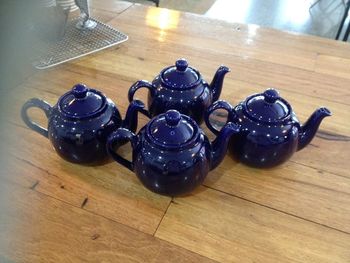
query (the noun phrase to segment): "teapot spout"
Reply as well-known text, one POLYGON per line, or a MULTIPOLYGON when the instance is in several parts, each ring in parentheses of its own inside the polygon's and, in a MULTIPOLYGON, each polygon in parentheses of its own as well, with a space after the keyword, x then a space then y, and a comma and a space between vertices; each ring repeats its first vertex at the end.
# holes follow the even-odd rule
POLYGON ((323 119, 328 116, 331 116, 331 112, 326 108, 319 108, 311 115, 305 124, 301 127, 301 131, 299 135, 298 151, 302 149, 309 144, 314 137, 323 119))
POLYGON ((143 102, 139 100, 133 100, 129 105, 129 106, 126 113, 125 119, 124 119, 122 127, 134 132, 137 130, 138 118, 138 112, 139 112, 145 115, 150 118, 150 114, 145 108, 145 106, 143 102))
POLYGON ((231 122, 229 122, 223 127, 217 137, 212 143, 211 161, 210 166, 210 170, 211 170, 217 167, 221 162, 224 158, 228 147, 230 138, 235 134, 238 134, 240 131, 240 126, 231 122))
POLYGON ((220 66, 216 72, 214 77, 210 85, 211 91, 212 89, 213 98, 213 102, 218 100, 220 96, 222 89, 224 78, 226 74, 226 73, 230 72, 230 69, 228 67, 224 66, 220 66))

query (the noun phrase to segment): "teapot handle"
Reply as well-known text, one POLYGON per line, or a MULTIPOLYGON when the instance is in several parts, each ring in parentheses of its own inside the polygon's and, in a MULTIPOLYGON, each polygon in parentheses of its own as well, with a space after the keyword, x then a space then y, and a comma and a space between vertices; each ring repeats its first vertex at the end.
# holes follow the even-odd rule
POLYGON ((126 141, 130 141, 133 150, 134 150, 137 144, 137 136, 132 132, 127 129, 123 128, 119 128, 108 137, 106 148, 107 146, 107 151, 109 154, 115 161, 129 169, 129 170, 134 171, 134 165, 131 161, 127 160, 121 156, 117 153, 116 152, 119 147, 125 144, 126 141))
POLYGON ((124 121, 123 120, 122 127, 128 129, 133 132, 135 132, 137 130, 138 122, 138 112, 142 113, 144 115, 150 119, 151 119, 151 116, 148 110, 144 109, 145 106, 143 102, 139 100, 135 100, 131 101, 127 109, 127 110, 124 121))
POLYGON ((21 111, 21 115, 22 119, 29 128, 48 138, 48 130, 42 127, 30 119, 27 112, 29 108, 38 108, 44 111, 45 114, 47 118, 49 118, 51 112, 52 106, 46 102, 42 100, 35 98, 28 100, 22 107, 21 111))
POLYGON ((136 82, 130 87, 128 94, 128 96, 129 102, 130 102, 134 100, 134 95, 137 90, 141 88, 147 88, 151 94, 151 96, 153 96, 156 88, 149 82, 144 80, 140 80, 136 82))
POLYGON ((227 119, 225 124, 228 122, 236 122, 234 121, 238 118, 237 117, 236 113, 233 107, 227 102, 223 100, 219 100, 219 101, 214 102, 206 111, 204 116, 205 122, 210 131, 217 135, 219 134, 220 130, 219 130, 211 124, 210 119, 210 115, 215 111, 219 109, 222 109, 228 112, 228 114, 227 119))

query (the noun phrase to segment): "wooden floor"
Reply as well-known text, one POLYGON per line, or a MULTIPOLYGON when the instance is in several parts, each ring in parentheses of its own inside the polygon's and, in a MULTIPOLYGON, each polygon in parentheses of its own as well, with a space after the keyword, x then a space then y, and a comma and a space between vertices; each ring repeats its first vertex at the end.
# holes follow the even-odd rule
MULTIPOLYGON (((129 35, 129 40, 123 44, 44 71, 39 71, 9 92, 5 107, 7 111, 1 119, 3 124, 0 136, 0 150, 7 157, 1 159, 0 188, 0 262, 239 262, 334 262, 345 263, 350 262, 350 91, 350 46, 344 43, 241 24, 231 24, 185 13, 141 6, 114 0, 94 1, 92 3, 94 15, 129 35), (265 170, 249 168, 235 161, 228 155, 220 166, 209 174, 203 185, 189 195, 173 198, 157 195, 145 189, 133 173, 112 161, 100 166, 84 166, 68 163, 58 157, 47 139, 26 128, 19 115, 20 107, 30 97, 39 97, 55 105, 59 96, 79 81, 102 91, 116 103, 124 115, 127 105, 127 90, 133 82, 139 79, 151 80, 160 70, 182 56, 187 58, 190 64, 198 68, 208 82, 220 64, 228 65, 233 71, 227 76, 221 98, 235 104, 254 92, 261 92, 268 87, 278 88, 281 95, 289 101, 302 122, 319 106, 328 106, 334 114, 323 122, 319 133, 308 147, 294 155, 290 161, 277 168, 265 170)), ((41 123, 45 123, 44 115, 37 110, 30 113, 41 123)), ((141 90, 137 96, 145 101, 147 93, 141 90)), ((140 126, 148 121, 141 117, 140 126)))

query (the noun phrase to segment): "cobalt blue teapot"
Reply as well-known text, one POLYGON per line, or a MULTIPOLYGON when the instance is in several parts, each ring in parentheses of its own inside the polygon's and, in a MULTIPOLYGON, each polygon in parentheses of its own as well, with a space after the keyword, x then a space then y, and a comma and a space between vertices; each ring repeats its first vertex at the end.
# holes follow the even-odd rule
POLYGON ((135 132, 137 125, 137 111, 143 111, 144 106, 142 102, 138 101, 134 101, 130 104, 126 114, 125 120, 123 122, 119 112, 114 103, 103 94, 95 89, 90 89, 82 84, 77 84, 68 92, 63 95, 53 107, 45 101, 36 98, 32 98, 24 104, 21 111, 21 115, 23 120, 29 128, 50 139, 50 140, 58 154, 63 158, 69 161, 79 163, 93 163, 102 161, 107 155, 105 144, 106 145, 107 136, 113 131, 120 127, 125 127, 135 132), (35 107, 43 110, 48 120, 48 129, 41 127, 30 119, 27 112, 29 108, 35 107))
POLYGON ((180 59, 176 61, 175 66, 168 67, 162 70, 158 76, 156 76, 152 83, 142 80, 135 83, 130 87, 128 95, 129 101, 133 101, 135 92, 139 89, 144 87, 148 89, 148 102, 149 112, 152 117, 165 112, 170 109, 176 109, 181 113, 191 117, 199 124, 203 122, 204 112, 213 102, 219 99, 221 92, 224 78, 226 73, 229 72, 229 68, 222 66, 218 69, 210 85, 204 80, 198 70, 189 66, 187 61, 184 59, 180 59))
POLYGON ((203 182, 209 170, 215 169, 223 159, 226 153, 229 140, 232 135, 239 132, 239 127, 235 124, 227 123, 218 134, 217 138, 211 144, 204 133, 193 119, 174 110, 170 110, 153 118, 150 122, 141 129, 137 135, 125 128, 120 128, 109 136, 107 143, 107 151, 116 161, 134 172, 145 186, 152 191, 158 193, 172 196, 187 193, 203 182), (131 142, 132 150, 132 161, 128 161, 115 152, 127 139, 131 142))
POLYGON ((323 118, 331 115, 331 112, 326 108, 319 108, 312 114, 304 125, 300 124, 290 105, 287 101, 280 97, 278 92, 274 89, 267 89, 263 94, 254 94, 233 108, 230 104, 224 101, 217 101, 210 107, 206 113, 207 117, 206 120, 208 128, 216 134, 220 131, 212 125, 208 116, 216 110, 221 109, 228 111, 228 121, 241 125, 241 131, 239 135, 234 137, 230 143, 230 149, 237 158, 242 162, 253 167, 272 167, 280 164, 290 158, 295 151, 299 151, 309 144, 315 135, 323 118))

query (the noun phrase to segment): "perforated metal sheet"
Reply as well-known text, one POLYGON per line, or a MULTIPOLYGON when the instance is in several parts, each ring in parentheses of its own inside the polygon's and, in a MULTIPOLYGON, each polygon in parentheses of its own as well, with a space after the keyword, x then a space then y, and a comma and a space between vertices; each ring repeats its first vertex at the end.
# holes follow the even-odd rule
POLYGON ((42 42, 38 44, 38 49, 43 51, 35 61, 33 64, 37 69, 44 69, 78 58, 121 43, 127 40, 128 36, 121 32, 93 18, 89 19, 97 23, 97 25, 94 29, 88 30, 81 30, 76 27, 76 25, 81 19, 77 18, 67 22, 66 32, 65 33, 64 38, 56 42, 48 42, 46 43, 42 42))

